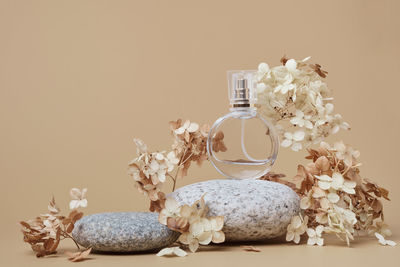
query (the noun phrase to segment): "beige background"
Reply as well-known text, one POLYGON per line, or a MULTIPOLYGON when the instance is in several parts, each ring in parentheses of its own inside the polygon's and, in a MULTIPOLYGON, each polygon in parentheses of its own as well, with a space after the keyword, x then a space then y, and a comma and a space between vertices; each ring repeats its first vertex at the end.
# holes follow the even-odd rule
MULTIPOLYGON (((66 210, 69 198, 68 192, 71 187, 87 187, 89 204, 86 213, 113 211, 147 210, 147 199, 136 191, 126 172, 127 162, 136 155, 132 137, 141 137, 153 149, 168 149, 171 139, 167 121, 181 117, 210 124, 219 116, 227 112, 228 106, 225 72, 230 69, 252 69, 262 60, 276 66, 283 54, 300 59, 309 56, 329 71, 328 82, 334 93, 336 110, 353 126, 351 131, 334 136, 331 141, 342 138, 361 151, 362 175, 373 179, 390 190, 392 201, 385 204, 387 222, 392 226, 395 241, 400 242, 400 224, 399 220, 400 184, 398 175, 399 121, 400 20, 400 1, 132 1, 38 0, 34 1, 0 0, 0 157, 1 253, 0 262, 2 266, 55 265, 69 264, 64 257, 37 260, 22 239, 17 222, 32 217, 46 210, 48 200, 53 193, 60 207, 66 210)), ((94 259, 80 264, 101 266, 184 265, 198 266, 206 264, 229 266, 286 264, 307 265, 322 263, 327 266, 335 264, 378 265, 393 266, 399 259, 399 248, 383 248, 374 239, 362 239, 348 248, 335 241, 322 248, 268 243, 260 246, 262 253, 245 253, 236 246, 222 246, 209 248, 183 259, 164 259, 153 255, 117 256, 94 255, 94 259)), ((282 149, 274 170, 293 176, 304 155, 282 149)), ((220 176, 207 162, 203 168, 194 167, 178 186, 220 176)), ((60 247, 60 253, 74 247, 70 241, 60 247)))

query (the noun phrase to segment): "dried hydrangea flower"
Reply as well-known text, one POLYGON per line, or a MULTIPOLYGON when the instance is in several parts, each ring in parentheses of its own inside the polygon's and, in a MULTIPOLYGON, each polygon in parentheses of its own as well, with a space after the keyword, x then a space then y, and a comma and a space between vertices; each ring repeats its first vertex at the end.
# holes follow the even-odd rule
POLYGON ((87 207, 87 200, 85 197, 85 195, 87 191, 87 189, 85 188, 81 190, 77 188, 72 188, 70 191, 70 195, 72 199, 69 204, 70 209, 76 209, 80 207, 87 207))
POLYGON ((306 230, 308 237, 307 245, 313 245, 317 244, 319 246, 323 246, 324 242, 324 240, 321 235, 324 230, 324 226, 322 225, 318 225, 315 229, 309 228, 306 230))
MULTIPOLYGON (((48 213, 39 215, 34 219, 20 222, 22 232, 24 237, 24 241, 30 244, 33 251, 35 252, 37 257, 42 257, 57 253, 57 248, 61 240, 68 238, 72 238, 79 250, 79 246, 70 234, 74 228, 74 224, 83 217, 83 213, 74 208, 67 217, 60 214, 60 210, 56 205, 55 200, 53 196, 48 206, 48 213)), ((72 190, 73 192, 76 193, 76 190, 72 190)))
POLYGON ((177 247, 173 247, 165 248, 159 251, 156 255, 159 256, 172 256, 177 255, 175 256, 183 257, 187 255, 187 252, 186 252, 179 247, 175 246, 177 247))
POLYGON ((282 65, 270 68, 267 63, 260 63, 258 67, 257 78, 258 79, 257 90, 258 106, 260 111, 266 116, 271 119, 275 126, 281 128, 285 129, 282 133, 282 146, 289 147, 294 151, 298 151, 305 147, 318 143, 328 136, 336 133, 341 129, 350 129, 349 123, 344 122, 341 114, 334 114, 334 107, 331 101, 330 91, 327 86, 324 79, 328 75, 326 71, 322 70, 320 64, 306 64, 310 57, 301 60, 289 59, 284 57, 281 59, 282 65), (304 131, 304 137, 298 140, 294 140, 288 135, 299 129, 304 131))
POLYGON ((281 144, 282 147, 291 147, 293 151, 298 151, 302 149, 302 143, 300 142, 304 140, 305 132, 300 130, 293 133, 287 132, 284 133, 284 139, 281 144))
POLYGON ((206 216, 208 210, 204 200, 204 195, 200 200, 196 202, 191 206, 185 205, 179 206, 176 200, 169 198, 165 201, 165 208, 160 211, 159 218, 159 222, 167 226, 174 231, 182 232, 178 240, 183 244, 188 245, 191 252, 196 252, 200 245, 207 245, 211 243, 221 243, 225 241, 225 236, 222 230, 224 222, 223 216, 209 217, 206 216))
POLYGON ((322 141, 318 149, 308 149, 309 155, 305 158, 312 160, 308 165, 298 165, 298 172, 294 180, 300 181, 300 188, 296 191, 301 197, 300 206, 302 214, 294 216, 288 230, 287 236, 288 240, 301 240, 296 234, 301 235, 303 231, 300 216, 308 217, 308 222, 304 224, 307 228, 314 229, 308 231, 310 243, 321 243, 319 230, 323 229, 324 233, 334 234, 349 244, 354 238, 355 231, 364 231, 370 234, 389 235, 391 232, 383 221, 383 207, 380 198, 388 199, 388 191, 370 180, 361 177, 358 167, 362 164, 358 163, 359 152, 341 142, 337 142, 332 146, 322 141), (322 226, 317 231, 318 225, 322 226))
POLYGON ((377 233, 375 233, 376 238, 377 238, 379 243, 384 246, 387 245, 392 246, 396 246, 397 244, 397 243, 391 240, 386 240, 381 234, 377 233))
POLYGON ((159 195, 162 185, 165 181, 167 176, 175 169, 179 161, 174 151, 167 152, 163 151, 159 152, 148 152, 147 147, 141 139, 133 139, 137 146, 138 157, 134 158, 129 164, 128 173, 136 181, 136 185, 139 191, 149 196, 152 201, 156 201, 159 200, 159 195))
POLYGON ((300 236, 306 232, 308 220, 308 217, 306 216, 305 215, 304 220, 301 215, 297 215, 293 217, 292 217, 291 221, 287 228, 286 241, 290 242, 291 241, 292 241, 297 244, 300 242, 300 236))

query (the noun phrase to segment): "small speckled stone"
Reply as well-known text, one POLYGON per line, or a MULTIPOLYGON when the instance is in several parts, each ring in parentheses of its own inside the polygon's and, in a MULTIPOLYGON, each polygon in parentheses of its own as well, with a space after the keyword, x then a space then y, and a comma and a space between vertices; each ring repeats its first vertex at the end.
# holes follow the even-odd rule
POLYGON ((114 213, 104 213, 89 215, 84 217, 76 223, 75 227, 72 234, 78 243, 86 247, 92 247, 94 251, 105 252, 126 252, 145 251, 162 248, 171 244, 177 240, 179 233, 172 231, 158 222, 158 214, 147 212, 118 212, 114 213))
POLYGON ((292 217, 299 212, 299 198, 295 192, 290 188, 284 185, 274 182, 258 180, 212 180, 188 185, 178 189, 171 194, 180 204, 192 204, 204 194, 204 198, 209 208, 209 216, 213 216, 224 215, 224 231, 227 241, 253 241, 274 238, 283 235, 292 217))

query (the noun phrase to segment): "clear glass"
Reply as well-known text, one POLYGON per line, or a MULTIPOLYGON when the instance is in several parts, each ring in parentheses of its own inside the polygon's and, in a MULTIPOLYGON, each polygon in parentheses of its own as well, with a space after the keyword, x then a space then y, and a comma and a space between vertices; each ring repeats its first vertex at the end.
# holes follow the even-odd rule
POLYGON ((229 178, 238 179, 255 179, 267 174, 274 163, 277 156, 279 145, 278 137, 273 126, 267 120, 257 113, 256 108, 246 107, 244 108, 232 108, 230 113, 218 119, 214 124, 210 130, 207 144, 207 148, 210 160, 214 166, 220 173, 229 178), (227 149, 225 152, 220 151, 216 153, 213 149, 213 138, 218 131, 222 131, 224 135, 224 143, 227 149))

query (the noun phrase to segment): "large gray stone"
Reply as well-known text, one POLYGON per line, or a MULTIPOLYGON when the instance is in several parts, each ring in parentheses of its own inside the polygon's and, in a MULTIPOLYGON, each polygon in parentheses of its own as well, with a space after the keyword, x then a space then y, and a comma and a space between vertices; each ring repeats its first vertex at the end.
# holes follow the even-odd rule
POLYGON ((299 212, 299 197, 293 190, 286 186, 278 183, 268 181, 256 180, 212 180, 188 185, 178 189, 170 195, 176 199, 180 204, 186 204, 190 205, 200 198, 205 193, 205 201, 209 208, 209 216, 224 216, 224 226, 223 230, 226 236, 226 241, 250 241, 263 240, 277 237, 283 235, 292 217, 299 212))
POLYGON ((158 214, 147 212, 120 212, 116 213, 104 213, 89 215, 84 217, 76 223, 75 227, 72 233, 75 240, 80 244, 86 247, 92 247, 94 251, 105 252, 125 252, 144 251, 158 249, 169 245, 176 241, 179 236, 179 233, 172 231, 158 222, 158 214))

